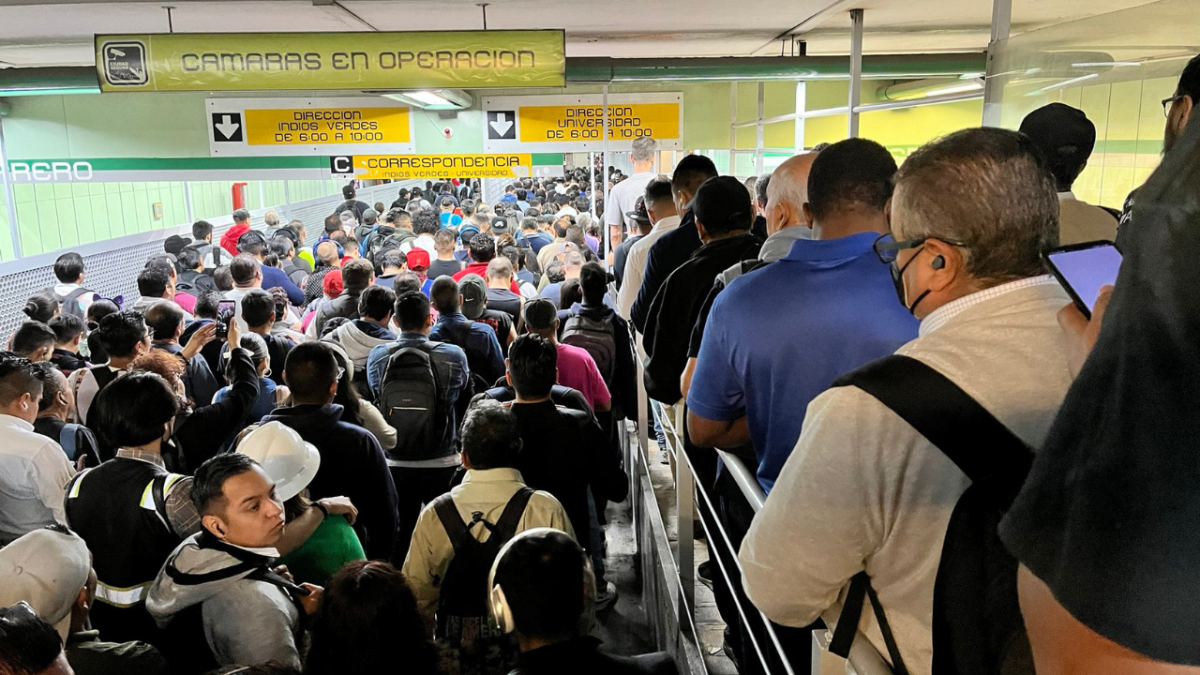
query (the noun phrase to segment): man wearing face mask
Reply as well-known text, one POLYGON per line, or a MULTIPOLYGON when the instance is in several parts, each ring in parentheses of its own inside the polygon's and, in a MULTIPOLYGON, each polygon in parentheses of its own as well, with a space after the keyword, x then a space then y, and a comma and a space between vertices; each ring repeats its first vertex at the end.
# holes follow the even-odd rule
MULTIPOLYGON (((1028 137, 1003 129, 981 128, 956 132, 921 148, 899 169, 890 206, 891 236, 876 241, 875 252, 890 265, 901 301, 921 322, 919 336, 896 353, 922 364, 967 395, 1008 432, 1033 449, 1041 445, 1070 384, 1065 341, 1055 317, 1068 298, 1059 284, 1045 274, 1039 253, 1058 244, 1058 209, 1055 185, 1028 137)), ((951 513, 972 481, 945 453, 879 399, 854 385, 828 389, 808 406, 800 438, 777 479, 771 497, 756 516, 740 550, 746 594, 769 618, 784 625, 805 626, 819 617, 836 623, 847 581, 864 570, 887 617, 899 656, 913 675, 930 674, 934 655, 934 588, 951 513)), ((865 610, 859 629, 880 654, 890 653, 873 612, 865 610)), ((940 404, 926 388, 913 382, 906 399, 940 404)), ((939 407, 948 427, 962 416, 962 409, 939 407)), ((997 445, 980 442, 980 452, 991 452, 997 445)), ((893 380, 892 389, 907 385, 893 380)))

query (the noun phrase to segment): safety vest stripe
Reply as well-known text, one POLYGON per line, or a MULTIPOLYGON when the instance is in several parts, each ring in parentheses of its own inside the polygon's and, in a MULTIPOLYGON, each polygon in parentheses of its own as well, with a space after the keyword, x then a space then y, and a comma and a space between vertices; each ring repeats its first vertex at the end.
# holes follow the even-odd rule
POLYGON ((92 470, 90 468, 85 470, 76 478, 69 494, 67 498, 78 498, 80 490, 80 487, 84 477, 92 470))
POLYGON ((175 474, 170 474, 164 484, 163 492, 164 496, 168 494, 175 483, 185 478, 186 476, 175 474))
POLYGON ((145 509, 155 511, 157 510, 153 494, 153 489, 154 481, 151 481, 146 487, 144 491, 140 502, 140 506, 145 509))
POLYGON ((119 588, 106 585, 102 582, 98 582, 96 589, 96 598, 110 605, 122 608, 132 607, 142 602, 147 591, 152 584, 150 582, 129 588, 119 588))

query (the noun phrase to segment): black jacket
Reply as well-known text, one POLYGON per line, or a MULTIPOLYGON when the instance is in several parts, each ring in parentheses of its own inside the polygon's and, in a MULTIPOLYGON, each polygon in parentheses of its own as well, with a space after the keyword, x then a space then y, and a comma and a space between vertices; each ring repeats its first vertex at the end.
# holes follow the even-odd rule
MULTIPOLYGON (((592 417, 593 412, 585 397, 576 389, 556 384, 552 387, 551 400, 555 405, 585 413, 592 417)), ((515 390, 507 382, 505 378, 499 378, 491 389, 476 394, 471 400, 470 405, 474 406, 477 402, 487 399, 503 403, 516 400, 515 390)))
MULTIPOLYGON (((603 304, 596 306, 575 303, 570 308, 567 315, 581 315, 600 321, 608 322, 612 326, 616 352, 612 375, 606 385, 609 389, 612 400, 612 409, 625 418, 636 418, 637 404, 636 365, 629 324, 609 306, 603 304)), ((560 318, 560 332, 567 321, 560 318)))
POLYGON ((600 640, 590 637, 579 637, 567 641, 546 646, 521 654, 517 668, 508 675, 561 675, 568 672, 574 675, 676 675, 676 667, 671 657, 665 651, 631 657, 612 655, 599 651, 600 640))
POLYGON ((667 279, 679 266, 688 261, 694 252, 701 247, 693 213, 689 210, 683 217, 678 228, 667 233, 654 242, 648 253, 643 280, 630 313, 632 323, 639 332, 645 334, 651 305, 660 289, 667 279))
POLYGON ((623 501, 628 491, 627 479, 619 464, 619 459, 610 454, 605 434, 589 414, 556 406, 551 400, 538 403, 511 403, 511 409, 520 424, 523 446, 518 455, 517 467, 529 487, 549 492, 561 503, 573 527, 578 541, 590 542, 590 522, 588 506, 588 486, 599 504, 606 499, 616 502, 623 501))
POLYGON ((312 499, 340 496, 348 497, 360 511, 355 528, 369 559, 390 559, 397 531, 398 500, 396 490, 384 453, 375 437, 363 428, 342 421, 343 406, 335 404, 320 405, 308 404, 277 409, 261 422, 278 421, 298 432, 304 440, 316 446, 321 455, 320 468, 308 488, 312 499))
POLYGON ((49 361, 57 367, 66 375, 68 375, 75 370, 86 368, 90 365, 76 353, 61 349, 55 348, 49 361))
POLYGON ((644 334, 643 346, 647 355, 645 363, 645 386, 650 397, 663 403, 674 404, 681 398, 680 380, 687 363, 688 349, 692 331, 717 276, 731 266, 743 260, 756 258, 763 241, 755 236, 747 233, 711 242, 697 249, 690 259, 670 274, 651 305, 644 334))
POLYGON ((238 348, 230 351, 228 371, 232 377, 229 395, 218 403, 196 407, 187 415, 177 419, 173 439, 175 448, 163 448, 163 457, 168 469, 174 473, 191 474, 203 462, 221 452, 229 438, 244 426, 246 414, 251 408, 259 395, 259 378, 249 354, 245 349, 238 348))
POLYGON ((346 287, 338 297, 317 307, 315 315, 312 320, 315 325, 315 332, 319 336, 325 323, 333 318, 342 317, 352 320, 359 319, 358 307, 359 303, 359 297, 365 288, 352 288, 346 287))

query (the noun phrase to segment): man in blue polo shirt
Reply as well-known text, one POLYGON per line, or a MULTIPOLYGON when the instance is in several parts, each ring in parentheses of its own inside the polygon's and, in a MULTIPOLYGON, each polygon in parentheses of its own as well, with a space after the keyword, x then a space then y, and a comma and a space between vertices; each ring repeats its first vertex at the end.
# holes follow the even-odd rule
POLYGON ((708 447, 736 447, 751 441, 758 461, 757 478, 768 493, 798 439, 808 403, 843 374, 891 353, 917 335, 918 321, 897 303, 888 267, 880 263, 871 246, 876 238, 889 229, 884 209, 891 193, 896 164, 887 150, 873 141, 851 139, 832 145, 816 157, 809 176, 805 218, 813 231, 813 240, 798 239, 784 258, 734 280, 715 300, 709 316, 687 400, 689 433, 693 444, 708 447))

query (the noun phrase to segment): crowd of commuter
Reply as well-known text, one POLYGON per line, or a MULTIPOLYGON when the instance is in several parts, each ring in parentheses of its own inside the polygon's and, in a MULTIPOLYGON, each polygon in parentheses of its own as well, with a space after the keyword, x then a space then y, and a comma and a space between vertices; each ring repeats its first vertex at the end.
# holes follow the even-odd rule
POLYGON ((713 504, 699 516, 734 547, 700 569, 726 623, 726 651, 743 674, 777 671, 777 656, 761 657, 769 624, 796 672, 808 672, 809 630, 828 626, 835 654, 866 644, 896 673, 1177 673, 1200 667, 1192 637, 1195 499, 1191 476, 1193 277, 1200 179, 1200 57, 1190 60, 1165 108, 1164 166, 1117 211, 1083 204, 1070 192, 1095 146, 1095 128, 1082 112, 1057 102, 1032 112, 1017 130, 969 128, 929 142, 898 165, 889 150, 866 138, 819 145, 750 182, 723 175, 701 154, 683 156, 670 176, 655 174, 656 142, 635 140, 629 177, 613 171, 606 201, 589 194, 595 167, 556 179, 516 180, 493 205, 481 201, 478 182, 453 179, 402 190, 390 207, 358 201, 353 185, 315 236, 269 212, 262 230, 240 209, 222 234, 201 220, 188 238, 172 236, 135 276, 140 298, 124 307, 87 287, 85 259, 67 252, 53 265, 58 284, 32 295, 0 361, 0 673, 333 673, 408 670, 420 673, 675 673, 666 654, 616 656, 596 649, 595 618, 618 600, 606 570, 606 505, 630 497, 619 437, 637 417, 640 372, 660 447, 681 450, 713 504), (1050 248, 1113 239, 1125 258, 1120 278, 1086 318, 1042 262, 1050 248), (756 514, 715 447, 748 463, 766 500, 756 514))

